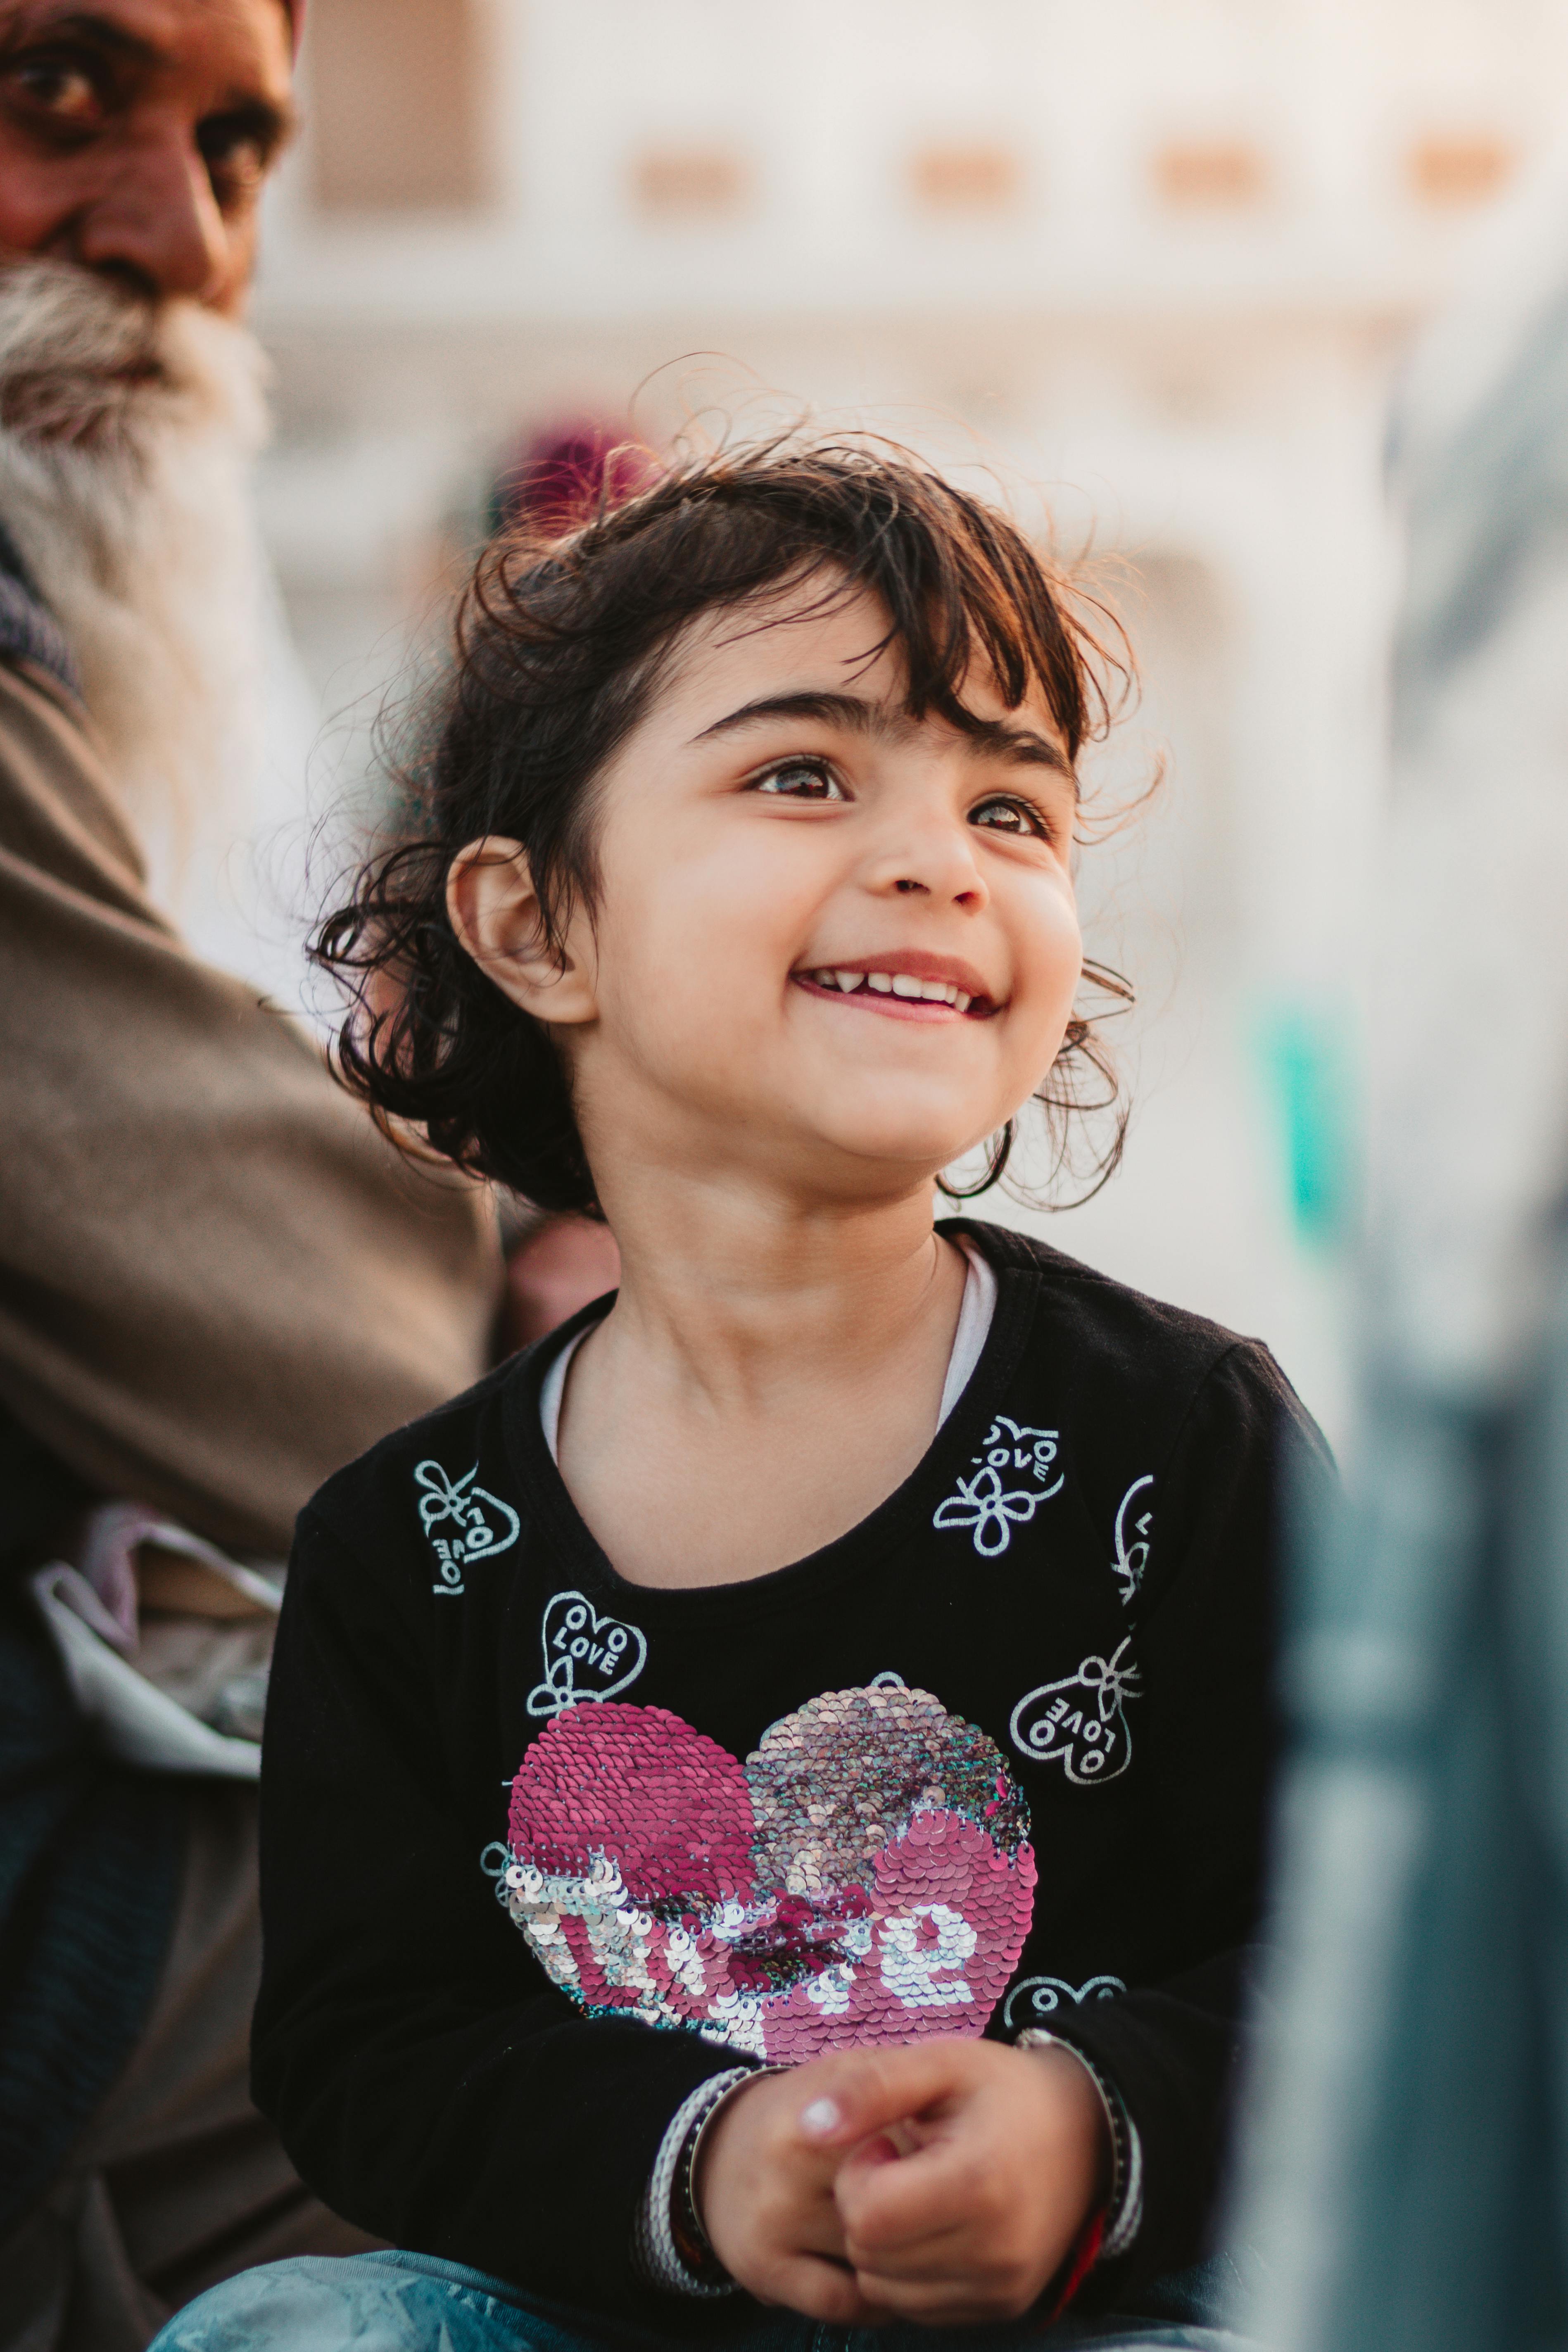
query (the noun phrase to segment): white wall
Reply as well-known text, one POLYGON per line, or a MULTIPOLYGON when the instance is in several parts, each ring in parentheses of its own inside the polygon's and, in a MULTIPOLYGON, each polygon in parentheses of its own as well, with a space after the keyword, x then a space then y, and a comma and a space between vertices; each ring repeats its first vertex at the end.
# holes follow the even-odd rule
POLYGON ((1293 1222, 1282 1128, 1264 1049, 1283 1018, 1352 1047, 1358 892, 1381 767, 1381 644, 1393 573, 1378 478, 1385 392, 1399 352, 1463 268, 1477 210, 1424 202, 1410 174, 1422 142, 1490 142, 1528 163, 1553 137, 1568 92, 1568 5, 1549 0, 798 0, 786 15, 754 0, 479 0, 489 51, 483 102, 496 200, 467 216, 327 218, 311 206, 308 139, 272 203, 258 319, 278 362, 280 436, 264 481, 264 513, 301 650, 336 726, 318 791, 363 761, 362 716, 395 668, 413 616, 439 610, 441 533, 517 428, 585 409, 627 415, 657 439, 705 403, 762 421, 793 402, 884 425, 967 466, 984 457, 1049 507, 1059 538, 1142 568, 1124 608, 1147 670, 1144 705, 1102 762, 1105 792, 1123 794, 1163 745, 1169 779, 1138 831, 1084 855, 1089 933, 1141 985, 1125 1049, 1140 1107, 1123 1172, 1098 1201, 1053 1222, 1052 1238, 1133 1281, 1266 1336, 1332 1429, 1342 1421, 1335 1261, 1293 1222), (1016 197, 993 213, 932 215, 910 191, 910 156, 965 142, 1016 159, 1016 197), (639 157, 688 150, 731 156, 745 194, 710 218, 648 215, 635 196, 639 157), (1261 194, 1230 209, 1186 210, 1158 194, 1159 156, 1171 144, 1236 146, 1259 159, 1261 194))

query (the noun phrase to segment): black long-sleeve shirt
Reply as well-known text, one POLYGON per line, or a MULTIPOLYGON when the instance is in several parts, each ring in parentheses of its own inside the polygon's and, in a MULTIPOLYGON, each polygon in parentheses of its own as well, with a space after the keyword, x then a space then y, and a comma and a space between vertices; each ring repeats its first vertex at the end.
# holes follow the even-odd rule
POLYGON ((1152 1301, 1016 1234, 965 1223, 1000 1277, 993 1327, 968 1387, 915 1472, 863 1522, 806 1559, 738 1584, 665 1591, 623 1580, 589 1535, 555 1469, 539 1417, 541 1379, 577 1321, 332 1478, 300 1517, 273 1672, 262 1784, 266 1970, 255 2032, 255 2093, 306 2179, 343 2215, 406 2246, 468 2263, 572 2306, 650 2315, 630 2262, 634 2218, 663 2132, 686 2095, 740 2057, 796 2063, 833 2048, 955 2031, 1006 2038, 1040 2022, 1085 2051, 1119 2091, 1142 2145, 1144 2215, 1134 2244, 1085 2299, 1117 2297, 1199 2253, 1216 2181, 1259 1888, 1272 1737, 1269 1689, 1280 1492, 1327 1472, 1321 1441, 1263 1347, 1152 1301))

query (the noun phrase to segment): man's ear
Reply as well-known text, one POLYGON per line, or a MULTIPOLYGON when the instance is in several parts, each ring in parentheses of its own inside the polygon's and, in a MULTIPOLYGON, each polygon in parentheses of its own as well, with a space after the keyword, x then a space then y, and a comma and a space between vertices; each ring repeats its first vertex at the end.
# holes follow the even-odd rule
MULTIPOLYGON (((574 937, 564 940, 559 955, 547 943, 527 854, 517 841, 499 836, 487 836, 466 845, 455 856, 448 872, 446 895, 447 912, 458 942, 478 965, 517 1006, 540 1021, 553 1024, 579 1024, 594 1019, 596 1009, 587 956, 574 950, 574 937)), ((573 923, 568 934, 578 934, 581 927, 573 923)))

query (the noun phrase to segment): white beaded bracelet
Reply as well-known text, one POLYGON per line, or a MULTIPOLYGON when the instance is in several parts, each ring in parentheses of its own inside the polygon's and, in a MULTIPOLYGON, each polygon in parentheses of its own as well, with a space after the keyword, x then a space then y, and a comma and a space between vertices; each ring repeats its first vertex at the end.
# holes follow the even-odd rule
POLYGON ((672 2231, 672 2208, 681 2160, 693 2163, 700 2134, 727 2095, 760 2070, 738 2066, 709 2078, 696 2088, 679 2106, 663 2136, 637 2220, 634 2236, 634 2264, 646 2283, 663 2291, 695 2298, 710 2298, 736 2292, 733 2282, 711 2283, 698 2278, 682 2259, 672 2231))
POLYGON ((1080 2049, 1043 2028, 1028 2027, 1017 2035, 1015 2046, 1021 2048, 1063 2048, 1082 2065, 1093 2082, 1106 2116, 1113 2151, 1112 2180, 1098 2260, 1108 2262, 1124 2253, 1132 2246, 1143 2215, 1142 2141, 1117 2089, 1080 2049))

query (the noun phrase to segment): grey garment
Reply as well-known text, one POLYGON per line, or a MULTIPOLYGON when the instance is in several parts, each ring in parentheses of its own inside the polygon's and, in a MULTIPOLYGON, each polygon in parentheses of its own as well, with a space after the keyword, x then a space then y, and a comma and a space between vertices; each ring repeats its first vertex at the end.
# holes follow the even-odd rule
POLYGON ((248 2026, 259 1973, 260 1940, 256 1864, 257 1796, 253 1788, 199 1781, 186 1790, 186 1850, 180 1904, 155 2001, 133 2055, 47 2194, 0 2250, 0 2352, 141 2352, 174 2309, 246 2265, 305 2252, 349 2253, 374 2242, 326 2211, 296 2178, 272 2130, 248 2099, 248 2026))
POLYGON ((944 2330, 900 2326, 845 2330, 784 2313, 749 2313, 730 2327, 698 2323, 674 2305, 668 2333, 590 2320, 523 2298, 503 2283, 456 2264, 399 2252, 369 2254, 346 2262, 296 2260, 254 2271, 211 2292, 177 2315, 156 2340, 153 2352, 664 2352, 699 2343, 715 2352, 930 2352, 933 2346, 974 2352, 1247 2352, 1240 2338, 1205 2327, 1110 2318, 1041 2329, 1025 2323, 1007 2328, 944 2330))
POLYGON ((1338 1527, 1301 1529, 1301 1570, 1285 1654, 1293 1748, 1284 1777, 1276 2015, 1242 2164, 1237 2226, 1267 2266, 1245 2318, 1279 2352, 1527 2352, 1568 2341, 1568 1245, 1562 1213, 1568 1154, 1568 326, 1561 205, 1550 270, 1513 287, 1511 330, 1490 347, 1460 319, 1439 336, 1445 366, 1415 368, 1400 439, 1412 581, 1399 635, 1390 852, 1373 913, 1388 956, 1374 1003, 1376 1183, 1361 1282, 1361 1412, 1348 1512, 1338 1527))
POLYGON ((1561 2341, 1565 2326, 1563 2252, 1567 2187, 1558 2149, 1568 1988, 1561 1959, 1568 1839, 1568 1288, 1530 1394, 1508 1412, 1463 1413, 1389 1377, 1363 1439, 1364 1502, 1337 1530, 1321 1530, 1292 1679, 1300 1727, 1286 1788, 1279 2011, 1246 2165, 1244 2224, 1260 2244, 1267 2268, 1243 2317, 1279 2352, 1510 2352, 1561 2341))

